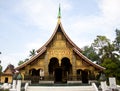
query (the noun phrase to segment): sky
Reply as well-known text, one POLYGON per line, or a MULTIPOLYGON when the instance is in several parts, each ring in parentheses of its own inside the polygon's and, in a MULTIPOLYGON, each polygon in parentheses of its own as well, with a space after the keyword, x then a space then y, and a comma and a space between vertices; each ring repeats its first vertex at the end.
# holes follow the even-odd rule
POLYGON ((33 49, 39 49, 50 37, 54 31, 57 23, 57 17, 59 5, 60 2, 61 8, 61 21, 64 29, 67 34, 70 38, 78 47, 82 48, 87 45, 89 45, 93 42, 97 35, 101 35, 105 36, 112 41, 114 40, 115 36, 115 30, 116 28, 120 29, 120 0, 0 0, 0 52, 2 52, 2 54, 0 54, 1 65, 3 66, 3 70, 5 69, 8 64, 13 64, 16 68, 19 61, 24 59, 29 58, 29 51, 33 49))

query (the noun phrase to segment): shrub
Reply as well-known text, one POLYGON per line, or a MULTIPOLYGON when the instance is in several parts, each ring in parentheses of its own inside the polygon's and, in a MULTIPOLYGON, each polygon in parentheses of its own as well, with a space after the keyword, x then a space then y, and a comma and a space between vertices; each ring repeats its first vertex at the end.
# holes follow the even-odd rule
POLYGON ((0 89, 0 91, 9 91, 9 89, 0 89))

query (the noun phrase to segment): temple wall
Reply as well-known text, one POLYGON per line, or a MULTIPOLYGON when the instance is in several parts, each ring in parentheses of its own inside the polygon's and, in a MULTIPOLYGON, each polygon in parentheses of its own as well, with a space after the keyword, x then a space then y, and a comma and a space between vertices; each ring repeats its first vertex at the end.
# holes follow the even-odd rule
POLYGON ((5 83, 5 78, 8 78, 8 83, 12 83, 12 76, 7 75, 5 76, 1 76, 1 83, 5 83))

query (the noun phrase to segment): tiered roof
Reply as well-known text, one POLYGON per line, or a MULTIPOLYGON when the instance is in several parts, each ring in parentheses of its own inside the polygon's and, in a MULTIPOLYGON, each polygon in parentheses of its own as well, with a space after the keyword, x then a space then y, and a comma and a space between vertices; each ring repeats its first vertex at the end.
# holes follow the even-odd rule
POLYGON ((60 32, 58 31, 62 32, 63 36, 65 36, 65 37, 70 44, 72 45, 73 49, 74 52, 87 63, 93 66, 97 69, 101 70, 101 71, 105 69, 105 68, 94 63, 89 59, 86 57, 81 53, 82 51, 68 36, 65 32, 62 26, 61 22, 60 18, 61 19, 60 7, 59 6, 58 19, 57 25, 51 37, 50 38, 42 47, 37 50, 37 54, 33 57, 15 69, 17 69, 17 70, 21 69, 32 62, 36 60, 34 59, 36 59, 40 56, 45 52, 46 52, 48 44, 49 45, 50 44, 57 32, 60 32))

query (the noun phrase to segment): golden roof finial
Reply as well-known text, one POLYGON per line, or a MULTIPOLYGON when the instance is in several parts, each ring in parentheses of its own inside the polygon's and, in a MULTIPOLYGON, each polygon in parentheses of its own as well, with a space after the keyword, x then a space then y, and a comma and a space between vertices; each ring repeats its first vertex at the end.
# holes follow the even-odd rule
POLYGON ((60 22, 61 16, 61 10, 60 5, 59 3, 59 7, 58 16, 58 24, 60 22))

